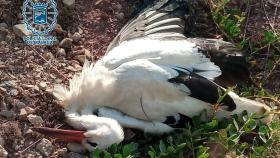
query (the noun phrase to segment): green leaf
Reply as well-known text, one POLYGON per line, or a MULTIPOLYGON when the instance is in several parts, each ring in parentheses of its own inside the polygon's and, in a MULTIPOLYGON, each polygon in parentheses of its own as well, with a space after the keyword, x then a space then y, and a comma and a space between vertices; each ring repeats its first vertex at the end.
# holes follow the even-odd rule
POLYGON ((234 143, 238 143, 239 139, 241 135, 242 134, 237 133, 232 135, 231 135, 228 139, 234 142, 234 143))
POLYGON ((262 156, 265 150, 265 147, 263 146, 254 146, 253 149, 254 153, 258 156, 262 156))
POLYGON ((217 127, 218 125, 218 121, 214 119, 210 122, 205 124, 203 127, 206 131, 210 131, 217 127))
POLYGON ((248 143, 243 143, 239 145, 237 149, 237 152, 239 155, 244 154, 245 150, 248 149, 249 146, 248 143))
POLYGON ((236 120, 237 119, 233 119, 233 123, 235 128, 236 128, 236 131, 239 131, 239 126, 236 120))
POLYGON ((252 119, 249 119, 244 126, 245 126, 244 131, 248 132, 252 131, 257 127, 257 123, 256 120, 252 119))
POLYGON ((150 150, 148 152, 148 156, 149 154, 150 158, 156 158, 156 153, 155 149, 151 146, 150 145, 150 150))
POLYGON ((178 151, 179 150, 185 148, 186 147, 186 143, 182 143, 178 145, 177 146, 178 151))
POLYGON ((108 152, 104 151, 105 153, 105 154, 104 158, 112 158, 111 154, 108 152))
POLYGON ((92 152, 91 157, 92 158, 99 158, 100 157, 100 153, 101 151, 97 148, 92 152))
POLYGON ((168 155, 176 153, 176 149, 174 147, 170 146, 168 146, 167 149, 167 154, 170 154, 168 155))
POLYGON ((119 154, 114 154, 114 158, 123 158, 121 154, 117 153, 119 154))
POLYGON ((197 147, 196 157, 201 158, 208 158, 209 154, 207 152, 209 148, 207 147, 201 146, 201 145, 197 147))
POLYGON ((123 156, 125 157, 129 157, 127 156, 132 155, 136 150, 137 152, 138 144, 131 142, 133 143, 128 144, 123 147, 123 156))
POLYGON ((277 36, 272 32, 270 31, 266 31, 265 30, 264 35, 263 43, 267 45, 272 43, 276 41, 277 40, 277 36))

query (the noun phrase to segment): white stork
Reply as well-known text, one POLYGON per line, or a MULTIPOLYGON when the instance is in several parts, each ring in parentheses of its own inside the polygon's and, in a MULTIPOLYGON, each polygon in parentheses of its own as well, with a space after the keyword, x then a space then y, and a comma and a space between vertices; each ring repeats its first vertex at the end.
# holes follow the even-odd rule
MULTIPOLYGON (((263 114, 271 110, 267 105, 255 101, 240 97, 232 91, 227 93, 223 87, 249 81, 249 73, 246 67, 246 63, 240 52, 230 43, 219 40, 198 38, 188 38, 184 36, 185 24, 185 15, 188 11, 186 2, 177 0, 161 0, 143 11, 124 26, 108 48, 106 55, 94 65, 86 62, 81 73, 71 79, 69 89, 61 86, 55 87, 54 94, 61 103, 65 109, 67 122, 76 129, 87 131, 85 132, 73 131, 47 132, 62 138, 81 141, 84 148, 91 150, 98 148, 103 149, 115 143, 120 143, 124 138, 123 127, 135 128, 151 133, 160 134, 170 132, 183 126, 190 117, 200 114, 205 108, 209 113, 213 113, 213 106, 222 94, 226 96, 220 103, 220 108, 214 112, 216 118, 221 120, 229 117, 233 114, 241 114, 245 109, 250 113, 263 114)), ((272 115, 262 121, 266 123, 271 121, 272 115)))

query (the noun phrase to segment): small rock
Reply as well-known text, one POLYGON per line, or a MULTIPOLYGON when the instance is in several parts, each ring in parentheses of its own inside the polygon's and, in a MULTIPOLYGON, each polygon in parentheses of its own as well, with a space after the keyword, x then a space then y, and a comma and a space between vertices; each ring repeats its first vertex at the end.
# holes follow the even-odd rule
POLYGON ((16 100, 15 104, 18 108, 22 108, 26 107, 26 104, 18 100, 16 100))
POLYGON ((55 32, 60 34, 61 32, 62 34, 63 30, 61 26, 62 25, 56 24, 54 28, 54 30, 55 32))
POLYGON ((47 60, 55 58, 54 57, 52 53, 51 52, 47 52, 43 54, 43 57, 47 60))
POLYGON ((17 85, 15 81, 14 80, 10 80, 8 81, 4 81, 5 86, 12 87, 10 88, 15 88, 17 85))
POLYGON ((65 57, 66 56, 66 52, 65 49, 61 48, 59 48, 57 52, 58 57, 59 56, 61 56, 65 57))
POLYGON ((16 35, 20 37, 31 35, 31 32, 27 30, 26 26, 24 25, 26 24, 18 24, 13 26, 13 30, 16 35))
POLYGON ((91 52, 87 49, 86 48, 84 53, 87 58, 91 58, 92 56, 91 52))
POLYGON ((0 136, 0 146, 4 146, 5 145, 5 141, 4 138, 2 138, 1 134, 0 136))
POLYGON ((8 28, 8 25, 5 23, 0 23, 0 29, 1 27, 4 28, 8 28))
POLYGON ((61 157, 67 153, 67 148, 64 148, 57 150, 58 157, 61 157))
POLYGON ((77 55, 73 58, 78 61, 79 61, 80 64, 83 65, 85 61, 86 57, 85 55, 77 55))
POLYGON ((28 114, 32 114, 35 113, 35 109, 32 108, 28 106, 24 108, 28 114))
POLYGON ((119 20, 123 20, 124 18, 124 13, 121 12, 116 15, 116 16, 119 20))
POLYGON ((79 27, 78 29, 78 33, 81 34, 83 34, 83 30, 79 27))
POLYGON ((26 110, 24 109, 26 108, 22 108, 21 110, 20 108, 20 114, 18 115, 23 116, 24 116, 28 114, 26 110))
POLYGON ((17 96, 19 93, 17 89, 12 89, 9 94, 12 96, 17 96))
POLYGON ((39 116, 31 114, 27 116, 28 119, 30 123, 36 126, 37 125, 41 125, 43 123, 43 119, 39 116))
POLYGON ((47 83, 45 82, 40 82, 38 86, 40 90, 41 90, 45 91, 47 88, 47 83))
POLYGON ((122 5, 118 3, 116 6, 117 10, 122 10, 122 5))
POLYGON ((7 158, 8 154, 8 153, 0 144, 0 157, 3 158, 7 158))
POLYGON ((80 41, 80 40, 82 36, 77 32, 76 33, 75 32, 71 38, 71 40, 72 38, 74 42, 76 42, 80 41))
POLYGON ((40 151, 43 155, 47 157, 52 153, 53 147, 52 143, 47 139, 43 138, 36 146, 36 149, 40 151))
POLYGON ((78 153, 74 152, 70 152, 66 154, 63 158, 84 158, 84 156, 78 153))
POLYGON ((60 42, 59 46, 66 49, 71 49, 72 44, 73 40, 70 38, 66 38, 64 39, 60 42))
POLYGON ((0 87, 0 90, 4 92, 8 92, 6 91, 8 90, 2 87, 0 87))
POLYGON ((7 110, 3 110, 0 112, 1 116, 2 116, 8 119, 12 118, 13 116, 14 118, 14 114, 15 115, 13 111, 7 110))
POLYGON ((6 28, 2 27, 0 27, 0 42, 3 41, 5 41, 8 34, 8 30, 6 28))
POLYGON ((63 2, 66 6, 71 8, 74 7, 75 1, 76 0, 63 0, 63 2))

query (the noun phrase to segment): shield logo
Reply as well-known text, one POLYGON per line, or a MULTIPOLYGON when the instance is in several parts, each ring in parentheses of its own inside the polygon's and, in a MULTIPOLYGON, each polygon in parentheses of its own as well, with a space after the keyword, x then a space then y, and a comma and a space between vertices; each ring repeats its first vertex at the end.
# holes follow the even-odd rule
POLYGON ((33 24, 47 24, 47 7, 45 3, 40 3, 38 6, 38 4, 33 5, 33 24))

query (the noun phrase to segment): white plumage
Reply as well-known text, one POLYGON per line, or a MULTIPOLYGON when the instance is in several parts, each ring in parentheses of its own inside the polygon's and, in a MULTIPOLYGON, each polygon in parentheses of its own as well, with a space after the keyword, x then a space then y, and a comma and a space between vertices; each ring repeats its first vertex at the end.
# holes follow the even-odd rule
MULTIPOLYGON (((86 129, 85 137, 82 143, 86 149, 92 150, 96 147, 103 149, 115 143, 121 142, 124 137, 122 127, 127 127, 139 129, 147 132, 160 134, 170 132, 187 118, 197 115, 205 109, 210 113, 214 113, 212 105, 218 100, 220 92, 225 93, 225 89, 218 85, 216 79, 219 78, 223 81, 228 81, 228 77, 238 82, 238 77, 247 72, 247 68, 243 68, 243 58, 234 49, 228 52, 219 49, 219 44, 228 47, 234 47, 230 44, 223 41, 204 39, 189 39, 183 36, 184 28, 184 20, 181 15, 173 13, 178 10, 179 4, 176 0, 159 1, 154 7, 145 10, 123 28, 108 48, 106 55, 94 65, 86 62, 82 72, 70 80, 70 85, 69 89, 57 85, 54 89, 54 94, 61 103, 65 109, 67 121, 70 125, 77 129, 86 129), (170 9, 169 4, 175 4, 170 9), (210 48, 214 43, 216 48, 210 48), (210 52, 211 58, 206 56, 210 52), (169 121, 170 116, 173 121, 169 121)), ((246 110, 250 113, 255 112, 259 114, 263 114, 270 111, 269 107, 265 105, 254 101, 238 97, 234 92, 229 92, 222 103, 222 107, 215 113, 215 118, 222 119, 233 114, 239 114, 246 110)), ((270 122, 271 116, 263 121, 270 122)))

